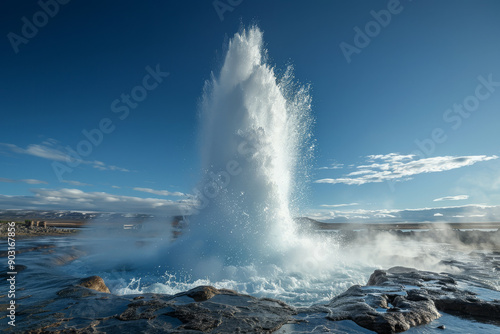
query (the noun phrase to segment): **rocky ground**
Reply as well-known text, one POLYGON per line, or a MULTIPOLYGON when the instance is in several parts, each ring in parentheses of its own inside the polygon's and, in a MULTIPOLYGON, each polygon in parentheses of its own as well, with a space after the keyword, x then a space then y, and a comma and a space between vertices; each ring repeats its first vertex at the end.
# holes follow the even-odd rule
MULTIPOLYGON (((119 296, 111 294, 105 283, 100 277, 94 276, 81 280, 68 276, 66 284, 61 286, 60 281, 45 281, 43 285, 43 297, 38 297, 35 288, 21 293, 22 297, 16 300, 16 327, 4 326, 9 320, 4 312, 0 314, 1 330, 10 333, 217 333, 323 333, 327 332, 344 333, 396 333, 414 329, 426 324, 426 334, 445 329, 444 333, 476 333, 477 331, 462 331, 455 322, 446 322, 450 319, 464 319, 465 325, 474 322, 488 328, 481 333, 500 332, 500 292, 486 283, 469 263, 463 263, 457 260, 440 261, 445 271, 456 273, 433 272, 401 267, 375 271, 364 286, 355 285, 325 304, 297 308, 278 300, 248 296, 235 291, 203 286, 175 295, 149 294, 119 296)), ((393 231, 400 238, 419 238, 423 240, 449 238, 451 232, 462 246, 474 245, 473 249, 489 249, 485 252, 473 251, 480 262, 484 262, 495 271, 500 271, 500 253, 498 249, 500 232, 470 231, 466 233, 455 231, 448 232, 432 231, 421 233, 393 231)), ((38 227, 28 227, 18 224, 15 235, 67 234, 71 232, 58 229, 38 227)), ((16 254, 37 250, 49 253, 57 249, 52 243, 17 249, 16 254)), ((17 264, 15 270, 18 274, 16 279, 40 279, 25 266, 17 264)), ((363 232, 343 233, 349 242, 363 240, 363 232)), ((72 254, 60 255, 56 258, 65 263, 79 257, 75 250, 72 254)), ((0 293, 0 308, 8 307, 9 299, 7 295, 0 293)), ((10 277, 6 271, 0 273, 0 278, 4 280, 10 277)), ((1 226, 0 233, 5 236, 7 226, 1 226)), ((0 256, 8 256, 5 250, 0 256)))
POLYGON ((258 298, 232 291, 203 286, 175 295, 161 295, 153 294, 118 296, 110 294, 103 280, 97 276, 68 282, 67 286, 59 287, 54 299, 41 301, 18 309, 15 328, 9 328, 12 332, 35 333, 273 333, 310 333, 317 332, 372 333, 394 333, 406 331, 412 327, 427 324, 438 318, 444 312, 486 323, 495 328, 500 325, 500 293, 478 282, 467 282, 488 291, 488 297, 459 287, 463 279, 449 274, 423 271, 402 267, 394 267, 385 271, 376 269, 365 286, 356 285, 334 298, 327 304, 301 308, 296 308, 274 299, 258 298))

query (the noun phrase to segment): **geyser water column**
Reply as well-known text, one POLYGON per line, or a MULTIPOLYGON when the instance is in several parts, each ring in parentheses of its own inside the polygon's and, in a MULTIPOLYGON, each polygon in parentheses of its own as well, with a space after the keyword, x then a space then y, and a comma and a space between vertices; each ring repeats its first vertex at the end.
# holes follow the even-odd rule
MULTIPOLYGON (((200 275, 207 268, 206 264, 213 269, 222 266, 273 263, 284 254, 295 236, 295 225, 292 218, 291 205, 299 163, 305 156, 310 139, 309 131, 311 123, 310 110, 311 100, 306 87, 294 87, 291 67, 278 79, 273 68, 266 63, 266 51, 263 47, 263 35, 259 28, 253 27, 237 34, 230 40, 224 62, 218 77, 214 76, 205 86, 201 114, 201 146, 203 178, 197 187, 198 197, 198 208, 196 214, 191 217, 190 232, 177 248, 181 247, 185 250, 182 258, 201 270, 200 275)), ((185 269, 190 264, 184 263, 185 269)))

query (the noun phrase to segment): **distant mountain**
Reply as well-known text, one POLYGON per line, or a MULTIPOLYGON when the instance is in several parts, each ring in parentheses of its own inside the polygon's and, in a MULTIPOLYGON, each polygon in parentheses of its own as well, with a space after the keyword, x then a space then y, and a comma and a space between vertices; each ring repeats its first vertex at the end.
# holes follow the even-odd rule
POLYGON ((428 222, 463 223, 486 222, 500 222, 500 206, 493 206, 473 204, 472 205, 456 206, 433 208, 407 209, 399 210, 364 210, 360 209, 354 210, 338 210, 324 211, 320 213, 307 216, 322 222, 331 223, 411 223, 428 222))
POLYGON ((95 219, 99 219, 104 221, 123 220, 127 220, 131 219, 136 220, 154 218, 153 215, 140 214, 120 213, 86 212, 88 211, 70 211, 50 210, 46 211, 36 210, 0 210, 0 220, 11 220, 15 221, 30 220, 57 221, 86 221, 95 219))

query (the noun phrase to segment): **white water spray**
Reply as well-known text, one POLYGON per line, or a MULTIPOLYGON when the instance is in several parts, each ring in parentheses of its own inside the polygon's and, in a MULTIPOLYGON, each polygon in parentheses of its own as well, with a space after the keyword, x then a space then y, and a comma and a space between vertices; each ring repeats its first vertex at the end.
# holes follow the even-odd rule
POLYGON ((310 148, 311 100, 307 88, 293 86, 291 67, 278 79, 273 68, 266 64, 261 31, 256 26, 237 34, 229 43, 225 60, 219 75, 206 84, 203 100, 201 119, 202 125, 201 142, 203 179, 198 188, 199 212, 191 218, 190 234, 178 244, 170 254, 182 261, 184 267, 193 265, 193 270, 203 274, 209 264, 213 271, 228 265, 246 265, 256 263, 276 263, 295 245, 297 236, 291 210, 292 198, 301 164, 310 148))
POLYGON ((84 259, 75 261, 67 270, 83 277, 97 274, 104 278, 113 293, 123 294, 146 293, 162 293, 173 294, 201 285, 212 285, 218 288, 226 288, 260 297, 278 298, 294 305, 307 305, 326 302, 333 296, 344 291, 354 284, 364 284, 375 268, 386 268, 396 265, 414 266, 420 269, 433 270, 440 267, 438 260, 448 255, 447 249, 438 244, 429 251, 429 243, 419 241, 403 242, 391 233, 373 234, 367 233, 350 242, 344 241, 341 249, 333 233, 306 233, 297 229, 292 217, 296 215, 297 182, 303 173, 303 165, 310 155, 311 99, 306 88, 294 86, 290 68, 279 77, 266 62, 262 41, 262 32, 255 27, 235 35, 231 41, 220 74, 206 84, 201 115, 201 142, 203 177, 197 188, 199 205, 196 213, 190 217, 190 229, 173 243, 169 243, 171 235, 165 228, 165 221, 146 221, 142 230, 127 235, 124 231, 110 231, 100 228, 84 242, 93 253, 84 259), (440 256, 429 256, 430 252, 440 256))
MULTIPOLYGON (((141 261, 135 261, 130 283, 124 287, 119 279, 116 290, 120 293, 158 292, 169 293, 185 290, 198 285, 213 285, 219 288, 228 288, 255 295, 280 297, 287 300, 306 301, 325 299, 336 289, 345 289, 348 284, 354 282, 350 278, 340 286, 332 285, 332 273, 353 277, 344 271, 337 255, 338 244, 333 239, 302 233, 292 218, 298 214, 296 205, 301 196, 301 187, 312 153, 311 124, 311 98, 307 87, 295 85, 291 66, 279 76, 266 61, 266 51, 263 47, 263 34, 256 26, 236 34, 230 41, 220 74, 206 82, 201 109, 201 146, 202 178, 197 187, 197 211, 189 217, 189 229, 173 243, 167 245, 156 242, 151 248, 157 247, 156 256, 150 253, 141 261)), ((356 274, 355 283, 364 277, 356 274)))

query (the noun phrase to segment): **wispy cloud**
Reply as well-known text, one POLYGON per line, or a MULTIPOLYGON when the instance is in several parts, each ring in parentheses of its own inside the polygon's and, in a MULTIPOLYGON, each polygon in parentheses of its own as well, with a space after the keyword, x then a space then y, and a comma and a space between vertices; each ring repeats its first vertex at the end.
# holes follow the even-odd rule
POLYGON ((327 170, 342 169, 344 166, 344 164, 334 163, 329 166, 320 167, 317 169, 322 170, 327 170))
POLYGON ((132 190, 149 193, 161 196, 177 196, 182 197, 187 196, 186 194, 179 192, 172 192, 165 190, 156 190, 149 188, 144 188, 136 187, 132 190))
POLYGON ((25 183, 34 185, 37 184, 49 184, 45 181, 44 181, 33 179, 24 179, 18 180, 6 178, 0 178, 0 182, 11 183, 25 183))
POLYGON ((19 181, 29 184, 47 184, 49 183, 44 181, 33 179, 22 179, 19 181))
POLYGON ((457 195, 455 196, 447 196, 435 199, 432 201, 453 201, 462 200, 466 200, 470 197, 467 195, 457 195))
POLYGON ((5 143, 0 143, 0 147, 6 148, 14 153, 29 155, 54 161, 67 162, 74 162, 76 161, 82 164, 90 165, 94 168, 102 170, 129 172, 131 170, 113 165, 108 165, 103 162, 95 160, 85 160, 81 159, 77 160, 76 158, 69 155, 67 151, 54 139, 50 139, 38 144, 31 144, 24 148, 18 146, 13 144, 5 143))
POLYGON ((350 203, 346 204, 342 204, 326 205, 327 204, 321 205, 321 207, 330 208, 346 207, 351 206, 356 206, 360 204, 357 203, 350 203))
POLYGON ((16 145, 12 144, 4 143, 0 143, 0 145, 9 149, 14 153, 31 155, 34 156, 46 159, 58 161, 65 161, 70 158, 58 149, 52 148, 45 144, 52 145, 50 142, 43 142, 46 143, 41 145, 37 144, 29 144, 26 148, 22 148, 16 145))
POLYGON ((63 183, 65 183, 75 186, 92 186, 92 184, 85 183, 73 180, 62 180, 63 183))
POLYGON ((491 156, 482 155, 472 156, 442 156, 419 159, 414 155, 401 155, 397 153, 392 153, 385 155, 371 155, 366 158, 368 164, 357 166, 357 170, 339 178, 327 178, 314 181, 316 183, 358 185, 388 181, 398 181, 409 180, 415 175, 426 173, 441 172, 472 165, 478 162, 493 160, 499 157, 495 155, 491 156))
POLYGON ((100 161, 94 160, 96 161, 86 162, 84 163, 88 163, 92 164, 92 168, 93 167, 100 170, 120 171, 125 172, 131 172, 128 169, 112 165, 107 165, 104 163, 100 161))

